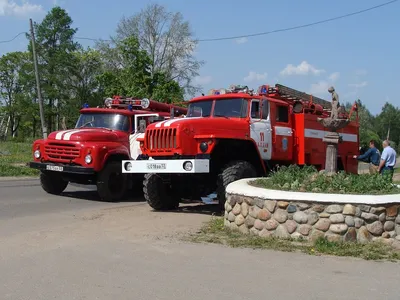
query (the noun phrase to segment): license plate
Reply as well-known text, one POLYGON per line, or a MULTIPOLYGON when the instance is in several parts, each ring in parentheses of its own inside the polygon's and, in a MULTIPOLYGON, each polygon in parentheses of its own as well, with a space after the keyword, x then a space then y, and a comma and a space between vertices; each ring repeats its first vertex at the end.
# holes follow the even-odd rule
POLYGON ((166 168, 166 164, 164 163, 148 163, 147 165, 147 169, 152 170, 165 170, 166 168))
POLYGON ((62 166, 46 165, 46 170, 61 172, 63 171, 63 167, 62 166))

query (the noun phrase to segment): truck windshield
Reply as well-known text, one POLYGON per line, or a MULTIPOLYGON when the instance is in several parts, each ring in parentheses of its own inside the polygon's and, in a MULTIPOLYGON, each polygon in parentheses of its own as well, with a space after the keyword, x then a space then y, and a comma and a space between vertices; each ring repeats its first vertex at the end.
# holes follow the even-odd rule
POLYGON ((246 118, 247 114, 247 102, 245 99, 239 98, 234 98, 230 99, 219 99, 215 101, 214 111, 213 116, 229 117, 238 118, 246 118))
POLYGON ((211 100, 209 101, 202 101, 196 102, 189 104, 188 110, 187 117, 209 117, 211 113, 212 103, 213 101, 211 100))
POLYGON ((105 128, 113 130, 129 131, 129 120, 127 116, 119 114, 110 114, 94 113, 92 114, 81 114, 76 124, 75 128, 105 128))
MULTIPOLYGON (((247 100, 240 98, 230 98, 228 99, 221 99, 215 100, 215 104, 214 109, 213 116, 218 117, 246 118, 247 114, 247 100)), ((213 100, 203 101, 196 102, 189 104, 188 112, 187 117, 208 117, 211 115, 211 111, 213 100)))

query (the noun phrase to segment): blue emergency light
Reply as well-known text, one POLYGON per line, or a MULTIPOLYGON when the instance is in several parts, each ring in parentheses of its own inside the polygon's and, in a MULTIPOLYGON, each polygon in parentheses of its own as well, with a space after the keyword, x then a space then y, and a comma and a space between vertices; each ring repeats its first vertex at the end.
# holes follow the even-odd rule
POLYGON ((89 108, 89 104, 88 103, 84 103, 83 106, 83 108, 89 108))
POLYGON ((129 104, 128 106, 128 110, 131 111, 133 110, 133 108, 132 104, 129 104))

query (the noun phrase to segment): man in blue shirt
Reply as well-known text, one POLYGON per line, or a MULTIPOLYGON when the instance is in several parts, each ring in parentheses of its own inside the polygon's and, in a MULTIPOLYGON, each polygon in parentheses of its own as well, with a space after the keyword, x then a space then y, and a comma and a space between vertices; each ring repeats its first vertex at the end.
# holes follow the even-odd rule
POLYGON ((370 174, 374 174, 378 173, 378 171, 380 160, 380 154, 379 150, 375 147, 375 141, 371 139, 369 146, 370 149, 362 155, 358 156, 354 156, 354 158, 360 161, 362 161, 370 164, 369 169, 370 174))
POLYGON ((383 143, 383 147, 384 149, 382 153, 381 160, 378 171, 382 174, 388 172, 391 179, 393 177, 394 169, 394 168, 396 164, 396 157, 397 155, 395 150, 391 147, 390 146, 390 142, 386 140, 383 143))

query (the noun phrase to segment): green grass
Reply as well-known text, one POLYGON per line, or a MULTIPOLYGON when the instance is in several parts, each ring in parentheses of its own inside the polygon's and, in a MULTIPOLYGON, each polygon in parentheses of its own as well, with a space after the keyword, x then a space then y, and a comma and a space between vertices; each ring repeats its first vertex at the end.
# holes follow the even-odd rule
POLYGON ((27 143, 11 142, 0 142, 0 177, 11 176, 35 176, 39 174, 37 170, 29 168, 26 164, 32 160, 32 143, 26 142, 27 143))
POLYGON ((223 217, 213 217, 198 233, 190 236, 189 240, 198 243, 211 243, 220 244, 236 248, 267 249, 288 252, 300 252, 312 255, 328 255, 341 256, 356 257, 368 260, 388 260, 395 261, 400 260, 400 253, 390 246, 377 242, 366 244, 330 242, 322 238, 318 239, 314 244, 303 240, 284 239, 272 238, 262 238, 254 236, 242 234, 238 232, 232 231, 224 227, 223 221, 223 217))
POLYGON ((283 167, 268 178, 258 179, 250 183, 254 186, 270 189, 306 192, 314 192, 348 194, 389 194, 400 193, 400 189, 393 185, 387 176, 378 174, 371 175, 369 174, 348 174, 341 172, 332 176, 328 176, 322 173, 318 173, 314 167, 308 166, 302 168, 296 165, 292 165, 288 167, 283 167))

